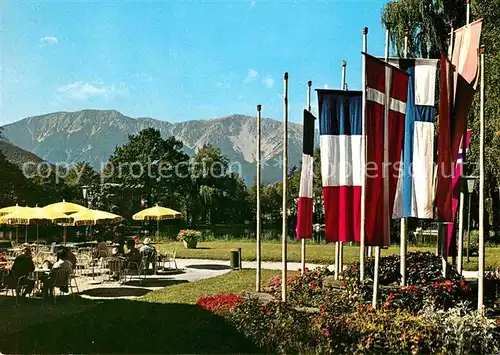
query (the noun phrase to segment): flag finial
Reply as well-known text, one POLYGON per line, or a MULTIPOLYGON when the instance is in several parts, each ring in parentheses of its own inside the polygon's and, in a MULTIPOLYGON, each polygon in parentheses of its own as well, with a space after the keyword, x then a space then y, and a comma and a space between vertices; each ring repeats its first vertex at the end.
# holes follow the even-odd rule
POLYGON ((363 30, 363 34, 368 34, 368 27, 364 27, 363 30))
POLYGON ((285 72, 284 75, 284 80, 288 80, 288 72, 285 72))
POLYGON ((263 105, 258 104, 257 107, 257 111, 259 111, 260 113, 262 106, 263 105))
POLYGON ((307 83, 307 86, 310 87, 312 86, 312 81, 309 80, 307 83))

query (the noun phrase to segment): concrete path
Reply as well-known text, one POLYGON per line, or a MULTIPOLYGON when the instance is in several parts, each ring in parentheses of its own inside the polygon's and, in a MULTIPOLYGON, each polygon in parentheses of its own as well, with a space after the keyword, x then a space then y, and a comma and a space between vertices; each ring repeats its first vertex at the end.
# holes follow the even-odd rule
MULTIPOLYGON (((177 259, 177 263, 179 267, 187 267, 194 266, 202 264, 211 265, 219 265, 220 267, 225 266, 229 268, 229 261, 225 260, 216 260, 194 259, 177 259)), ((282 262, 274 262, 264 261, 261 263, 262 269, 275 270, 282 270, 282 262)), ((287 269, 293 271, 298 271, 301 267, 301 263, 297 262, 287 262, 287 269)), ((257 265, 256 261, 247 262, 249 261, 243 261, 241 266, 245 269, 256 269, 257 265)), ((320 264, 306 263, 306 268, 311 269, 324 266, 320 264)))

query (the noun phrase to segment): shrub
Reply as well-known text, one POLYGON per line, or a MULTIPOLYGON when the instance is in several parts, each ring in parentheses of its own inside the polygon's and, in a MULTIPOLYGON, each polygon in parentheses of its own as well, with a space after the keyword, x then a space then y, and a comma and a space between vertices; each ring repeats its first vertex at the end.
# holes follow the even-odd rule
POLYGON ((185 229, 183 230, 182 230, 178 233, 177 238, 180 241, 186 241, 188 244, 192 241, 196 241, 200 239, 202 235, 201 232, 195 230, 185 229))
POLYGON ((432 308, 425 308, 422 313, 423 320, 430 324, 435 324, 439 330, 438 337, 442 345, 443 350, 450 354, 490 354, 499 353, 500 349, 500 331, 499 326, 495 320, 487 318, 474 311, 470 312, 466 306, 463 304, 445 311, 432 308))
MULTIPOLYGON (((452 307, 458 303, 465 301, 471 301, 474 296, 470 287, 457 272, 455 268, 449 265, 448 279, 442 277, 442 263, 441 258, 430 253, 407 253, 407 282, 408 286, 404 287, 399 286, 401 276, 400 272, 399 256, 393 255, 381 258, 380 262, 379 277, 380 288, 379 293, 379 301, 381 306, 387 309, 404 309, 416 313, 428 305, 444 309, 452 307)), ((357 301, 362 304, 371 301, 372 288, 370 284, 359 282, 359 266, 355 265, 349 268, 342 273, 343 284, 350 293, 357 294, 357 301)), ((373 277, 374 259, 369 259, 365 266, 368 279, 373 277)))
POLYGON ((312 315, 298 311, 290 306, 279 301, 271 302, 264 304, 257 299, 252 298, 243 300, 232 312, 228 313, 229 319, 239 331, 240 331, 256 345, 273 353, 313 353, 316 343, 317 332, 312 326, 312 315))
POLYGON ((322 354, 335 353, 370 354, 396 354, 403 353, 422 354, 435 353, 442 354, 499 353, 499 329, 494 320, 488 320, 463 307, 437 312, 432 308, 426 308, 421 314, 414 314, 404 311, 373 310, 370 306, 359 305, 344 313, 336 312, 330 313, 324 305, 317 313, 304 312, 280 302, 271 302, 264 305, 256 299, 245 299, 226 315, 237 329, 243 333, 257 345, 271 353, 293 353, 322 354))
POLYGON ((235 308, 241 300, 241 296, 234 294, 221 294, 209 296, 202 297, 198 300, 196 304, 206 309, 214 312, 227 310, 235 308))

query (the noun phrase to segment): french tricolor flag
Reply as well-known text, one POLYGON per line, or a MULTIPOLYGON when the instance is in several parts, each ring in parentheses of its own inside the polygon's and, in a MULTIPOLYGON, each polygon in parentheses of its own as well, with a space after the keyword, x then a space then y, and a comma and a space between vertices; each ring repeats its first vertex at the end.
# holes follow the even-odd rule
POLYGON ((312 231, 313 225, 312 221, 313 217, 313 167, 314 133, 315 117, 308 111, 304 109, 303 128, 303 145, 302 166, 300 183, 297 220, 296 233, 297 239, 307 239, 312 237, 312 231))
POLYGON ((423 219, 433 219, 433 202, 434 188, 433 184, 434 128, 434 118, 436 79, 438 60, 430 59, 412 59, 390 58, 389 63, 403 70, 409 74, 408 94, 406 108, 403 159, 402 169, 398 183, 393 214, 393 218, 411 217, 423 219))
POLYGON ((362 92, 355 91, 317 90, 318 96, 322 182, 325 216, 325 236, 327 242, 343 242, 354 241, 359 242, 360 238, 361 218, 360 219, 363 171, 362 167, 364 163, 362 133, 362 92))

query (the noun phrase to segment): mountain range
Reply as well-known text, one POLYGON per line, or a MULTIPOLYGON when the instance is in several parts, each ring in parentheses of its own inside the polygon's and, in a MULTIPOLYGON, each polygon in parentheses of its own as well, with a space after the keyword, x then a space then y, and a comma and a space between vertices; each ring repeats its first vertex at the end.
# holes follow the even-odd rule
MULTIPOLYGON (((115 110, 82 110, 75 112, 58 112, 37 116, 29 117, 3 127, 3 136, 10 143, 39 157, 44 160, 54 164, 86 161, 99 171, 117 147, 127 142, 129 135, 137 133, 143 129, 151 127, 159 130, 164 138, 174 136, 183 142, 186 153, 192 155, 199 147, 208 144, 218 147, 231 163, 239 163, 241 167, 241 175, 247 184, 252 184, 255 176, 256 138, 256 118, 237 114, 226 117, 207 120, 196 120, 174 123, 145 117, 137 118, 128 117, 115 110)), ((262 183, 271 183, 282 178, 282 122, 270 119, 262 119, 262 155, 265 162, 262 172, 262 183)), ((288 152, 289 167, 300 165, 302 153, 302 124, 288 123, 288 152)), ((238 164, 233 164, 234 172, 238 164)))

